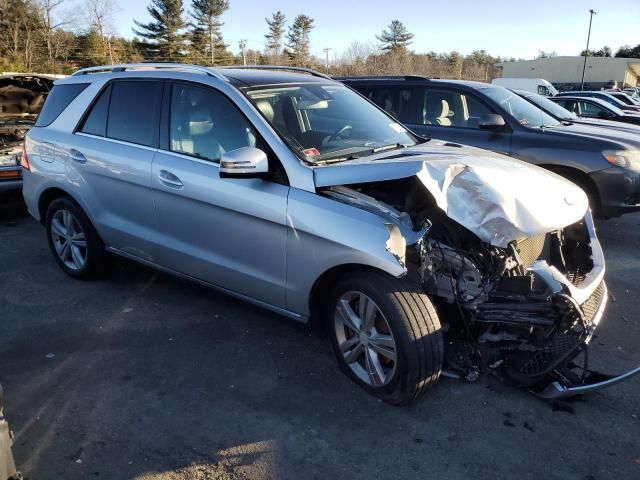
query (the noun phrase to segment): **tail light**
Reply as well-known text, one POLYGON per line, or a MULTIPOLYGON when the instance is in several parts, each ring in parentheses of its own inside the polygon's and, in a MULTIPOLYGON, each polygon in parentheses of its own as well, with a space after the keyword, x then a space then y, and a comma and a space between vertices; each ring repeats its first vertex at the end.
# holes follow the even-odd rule
POLYGON ((21 167, 26 170, 30 170, 30 165, 28 156, 25 145, 23 145, 23 147, 20 162, 21 167))

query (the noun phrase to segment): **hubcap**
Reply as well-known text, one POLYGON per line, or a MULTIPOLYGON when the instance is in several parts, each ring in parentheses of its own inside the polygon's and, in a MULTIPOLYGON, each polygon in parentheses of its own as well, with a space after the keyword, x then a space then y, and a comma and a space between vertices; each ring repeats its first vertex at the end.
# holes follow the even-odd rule
POLYGON ((378 387, 387 384, 393 377, 396 367, 396 345, 388 322, 375 302, 363 293, 355 291, 349 291, 340 297, 337 304, 334 317, 334 325, 338 346, 346 363, 359 378, 370 386, 378 387))
POLYGON ((75 216, 70 212, 66 210, 57 210, 53 216, 51 224, 51 236, 56 253, 62 262, 71 270, 79 270, 85 265, 87 256, 87 245, 85 233, 75 216))

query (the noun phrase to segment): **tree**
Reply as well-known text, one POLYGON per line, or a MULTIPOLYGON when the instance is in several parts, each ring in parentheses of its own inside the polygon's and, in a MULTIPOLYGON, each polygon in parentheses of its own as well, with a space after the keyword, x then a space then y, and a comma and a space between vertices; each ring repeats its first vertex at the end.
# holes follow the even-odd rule
POLYGON ((287 45, 291 50, 291 54, 296 66, 305 66, 309 64, 310 56, 310 33, 313 28, 314 19, 302 14, 295 17, 293 24, 289 28, 287 36, 287 45))
MULTIPOLYGON (((116 7, 112 0, 85 0, 86 15, 90 26, 90 34, 92 30, 99 36, 99 43, 102 47, 102 56, 107 57, 112 65, 114 61, 111 39, 114 30, 113 23, 113 17, 116 7)), ((93 38, 91 41, 95 41, 93 38)))
POLYGON ((284 33, 286 18, 284 14, 280 11, 278 11, 272 15, 271 19, 264 18, 269 28, 269 33, 265 35, 266 41, 266 47, 271 55, 277 59, 281 55, 282 44, 284 33))
POLYGON ((192 11, 191 15, 194 21, 190 35, 193 49, 201 55, 206 56, 211 65, 221 62, 219 61, 228 55, 226 51, 227 46, 224 42, 220 30, 223 24, 220 18, 223 13, 229 9, 229 0, 192 0, 192 11))
POLYGON ((610 47, 606 46, 605 46, 599 50, 594 51, 592 50, 587 51, 585 50, 581 51, 580 56, 584 56, 605 57, 612 57, 612 51, 610 47))
POLYGON ((393 20, 389 25, 387 30, 382 31, 381 35, 376 35, 377 40, 381 42, 380 48, 384 51, 389 51, 393 52, 400 51, 406 51, 408 46, 412 43, 412 40, 415 34, 409 33, 403 23, 398 20, 393 20))
POLYGON ((616 57, 631 58, 640 58, 640 43, 634 47, 628 46, 630 45, 625 45, 619 48, 615 55, 616 57))
POLYGON ((152 21, 146 24, 133 20, 139 29, 133 29, 134 33, 146 39, 148 42, 141 42, 141 46, 146 50, 147 56, 162 60, 176 60, 184 55, 184 46, 185 36, 183 32, 186 26, 183 16, 183 7, 182 0, 153 0, 147 8, 148 13, 152 17, 152 21))

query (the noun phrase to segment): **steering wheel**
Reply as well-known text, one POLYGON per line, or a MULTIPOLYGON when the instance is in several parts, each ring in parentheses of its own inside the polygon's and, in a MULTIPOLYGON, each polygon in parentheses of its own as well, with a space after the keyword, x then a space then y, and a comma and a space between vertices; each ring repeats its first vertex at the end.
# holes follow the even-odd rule
POLYGON ((335 140, 342 139, 342 135, 343 135, 354 128, 350 125, 345 125, 336 131, 327 139, 327 143, 331 142, 335 140))

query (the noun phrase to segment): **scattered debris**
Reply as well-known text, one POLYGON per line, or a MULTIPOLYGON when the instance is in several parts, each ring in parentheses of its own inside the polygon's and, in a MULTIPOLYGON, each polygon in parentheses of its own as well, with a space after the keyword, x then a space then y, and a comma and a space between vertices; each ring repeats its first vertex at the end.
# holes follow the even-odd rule
POLYGON ((50 359, 51 359, 55 358, 55 354, 53 353, 49 353, 45 355, 45 358, 50 359))
POLYGON ((122 310, 122 313, 129 313, 133 311, 133 308, 129 307, 127 307, 122 310))

